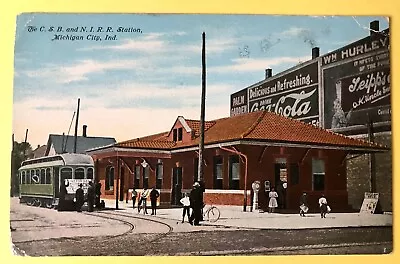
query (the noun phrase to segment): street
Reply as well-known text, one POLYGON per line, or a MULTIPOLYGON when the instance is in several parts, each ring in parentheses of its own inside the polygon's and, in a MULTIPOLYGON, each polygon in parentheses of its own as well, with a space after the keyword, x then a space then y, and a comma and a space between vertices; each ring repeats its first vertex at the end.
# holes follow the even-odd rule
MULTIPOLYGON (((125 210, 107 210, 90 213, 86 212, 58 212, 52 209, 31 207, 18 203, 14 198, 11 205, 11 224, 16 230, 11 233, 14 245, 20 250, 18 254, 25 254, 29 256, 147 256, 151 255, 166 256, 179 256, 192 255, 207 256, 230 255, 271 255, 372 254, 389 254, 393 248, 393 230, 391 226, 301 229, 280 229, 231 227, 214 225, 204 222, 202 226, 191 226, 188 222, 182 223, 175 220, 134 213, 129 213, 125 210)), ((162 208, 158 213, 162 215, 162 208)))

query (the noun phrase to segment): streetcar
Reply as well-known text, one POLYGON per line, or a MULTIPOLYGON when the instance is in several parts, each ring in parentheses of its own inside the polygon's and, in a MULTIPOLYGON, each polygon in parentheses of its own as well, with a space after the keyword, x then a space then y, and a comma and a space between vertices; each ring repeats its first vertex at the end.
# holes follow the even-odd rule
POLYGON ((19 177, 20 203, 25 203, 30 206, 34 206, 69 210, 74 207, 75 192, 81 182, 86 196, 89 182, 94 180, 94 162, 91 156, 85 154, 67 153, 57 155, 42 157, 23 161, 18 171, 19 177), (64 183, 67 189, 63 193, 63 208, 61 208, 60 197, 60 189, 64 183))

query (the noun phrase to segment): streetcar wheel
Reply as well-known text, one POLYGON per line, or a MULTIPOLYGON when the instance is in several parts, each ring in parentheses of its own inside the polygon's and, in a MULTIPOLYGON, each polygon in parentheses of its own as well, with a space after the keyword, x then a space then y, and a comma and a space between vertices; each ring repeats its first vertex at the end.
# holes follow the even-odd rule
POLYGON ((38 207, 42 207, 41 206, 42 203, 40 199, 35 199, 34 202, 34 206, 38 207))
POLYGON ((49 209, 51 209, 53 206, 52 201, 46 201, 45 203, 45 207, 49 209))
POLYGON ((27 204, 28 206, 32 206, 33 204, 33 203, 32 199, 27 199, 26 205, 27 204))
POLYGON ((220 217, 220 212, 218 208, 217 207, 214 207, 210 208, 210 209, 207 214, 207 217, 210 222, 216 222, 220 217))

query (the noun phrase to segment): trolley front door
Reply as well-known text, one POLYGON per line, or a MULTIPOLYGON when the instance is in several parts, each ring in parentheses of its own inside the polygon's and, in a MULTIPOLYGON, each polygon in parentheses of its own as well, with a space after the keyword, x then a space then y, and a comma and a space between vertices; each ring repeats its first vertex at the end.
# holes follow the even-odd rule
POLYGON ((182 167, 175 167, 177 168, 173 168, 173 182, 172 186, 171 203, 173 205, 179 205, 180 201, 180 200, 182 197, 182 191, 181 193, 182 187, 182 167))

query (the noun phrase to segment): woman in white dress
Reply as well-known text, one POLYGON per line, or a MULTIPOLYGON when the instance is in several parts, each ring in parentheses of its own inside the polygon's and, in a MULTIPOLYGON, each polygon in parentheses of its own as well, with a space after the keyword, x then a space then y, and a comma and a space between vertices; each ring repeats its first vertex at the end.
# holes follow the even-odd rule
POLYGON ((273 187, 269 194, 269 210, 270 214, 272 211, 272 213, 274 212, 276 207, 278 207, 278 205, 277 201, 278 195, 274 188, 273 187))

